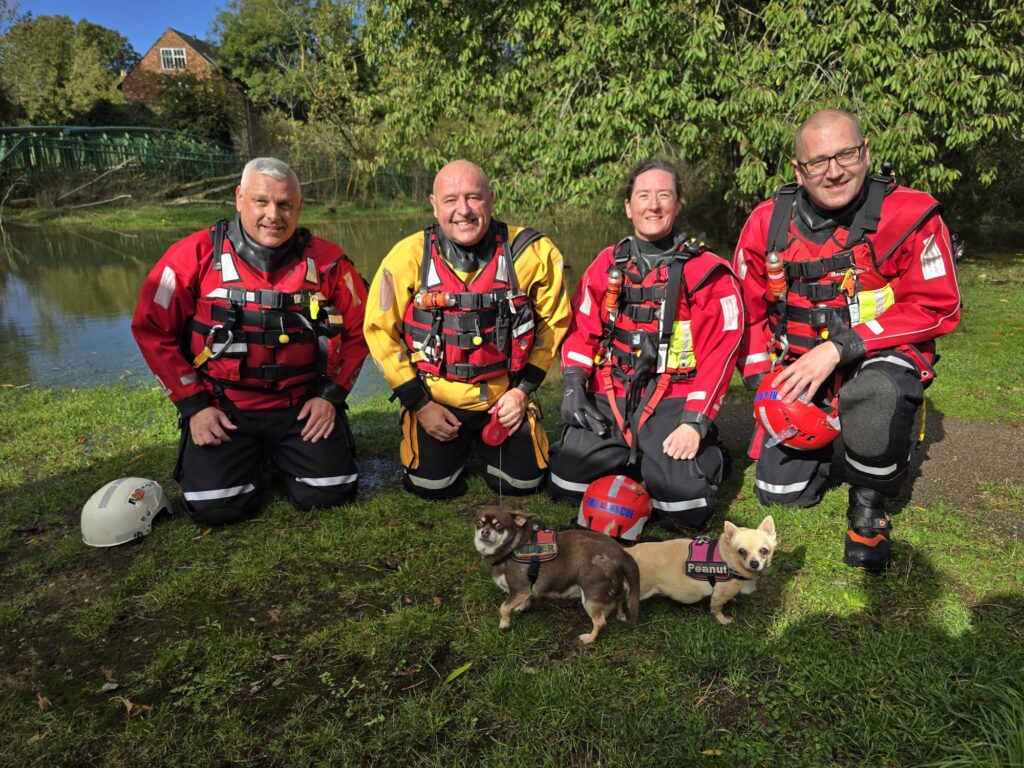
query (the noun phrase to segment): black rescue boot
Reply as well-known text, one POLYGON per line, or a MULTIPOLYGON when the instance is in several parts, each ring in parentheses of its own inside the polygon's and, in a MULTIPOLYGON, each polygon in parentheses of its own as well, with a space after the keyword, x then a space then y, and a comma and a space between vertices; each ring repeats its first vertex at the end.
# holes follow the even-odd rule
POLYGON ((845 539, 844 563, 851 567, 863 569, 872 573, 882 573, 888 569, 891 561, 890 540, 891 519, 886 512, 884 497, 878 491, 852 486, 849 491, 849 505, 847 514, 849 526, 845 539))

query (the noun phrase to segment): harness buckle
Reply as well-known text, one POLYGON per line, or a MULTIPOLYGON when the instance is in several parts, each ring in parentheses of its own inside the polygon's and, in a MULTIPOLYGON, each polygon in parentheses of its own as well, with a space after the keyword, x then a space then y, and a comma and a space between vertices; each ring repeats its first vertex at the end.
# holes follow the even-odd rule
POLYGON ((213 352, 213 338, 217 330, 223 329, 223 325, 217 325, 212 328, 207 336, 206 343, 207 347, 212 351, 209 359, 216 359, 222 356, 226 351, 234 339, 234 334, 232 330, 228 329, 226 331, 227 337, 219 350, 213 352))

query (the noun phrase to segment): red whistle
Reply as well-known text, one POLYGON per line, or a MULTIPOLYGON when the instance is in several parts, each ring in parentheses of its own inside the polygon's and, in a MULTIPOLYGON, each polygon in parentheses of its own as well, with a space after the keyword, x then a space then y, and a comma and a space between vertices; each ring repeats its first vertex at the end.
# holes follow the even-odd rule
POLYGON ((482 430, 482 441, 489 446, 498 446, 508 437, 510 430, 499 423, 497 408, 492 414, 490 421, 482 430))

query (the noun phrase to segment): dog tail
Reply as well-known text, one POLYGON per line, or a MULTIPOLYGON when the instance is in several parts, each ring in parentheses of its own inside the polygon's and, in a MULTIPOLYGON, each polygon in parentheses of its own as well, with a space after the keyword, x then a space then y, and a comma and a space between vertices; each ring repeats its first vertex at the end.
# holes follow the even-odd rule
POLYGON ((635 559, 631 556, 627 555, 623 560, 623 566, 625 573, 625 583, 627 606, 627 613, 630 625, 635 626, 637 622, 640 598, 640 580, 639 569, 635 559))

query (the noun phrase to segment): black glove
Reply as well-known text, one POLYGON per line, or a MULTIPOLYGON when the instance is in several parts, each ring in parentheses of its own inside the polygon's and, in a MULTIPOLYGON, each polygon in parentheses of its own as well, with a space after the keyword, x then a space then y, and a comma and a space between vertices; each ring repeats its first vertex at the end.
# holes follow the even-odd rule
POLYGON ((743 377, 743 382, 747 391, 756 391, 760 386, 764 378, 770 372, 763 372, 746 377, 743 377))
POLYGON ((594 432, 601 437, 607 436, 609 432, 609 424, 590 401, 586 392, 587 373, 584 369, 574 366, 569 366, 563 372, 563 399, 561 404, 560 413, 562 422, 568 425, 579 426, 594 432))

